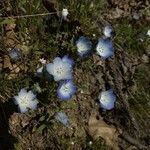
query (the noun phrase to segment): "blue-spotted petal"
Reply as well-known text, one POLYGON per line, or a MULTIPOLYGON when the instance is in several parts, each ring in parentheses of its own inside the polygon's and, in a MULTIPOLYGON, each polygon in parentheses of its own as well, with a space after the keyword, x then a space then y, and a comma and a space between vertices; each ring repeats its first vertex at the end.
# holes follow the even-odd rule
POLYGON ((54 71, 54 67, 53 63, 50 63, 46 65, 46 69, 48 72, 48 73, 53 75, 54 71))
POLYGON ((92 48, 92 43, 87 37, 81 36, 76 42, 77 49, 79 56, 83 57, 86 56, 91 52, 92 48))
POLYGON ((69 56, 65 56, 61 59, 60 57, 56 57, 53 61, 53 63, 51 63, 47 64, 46 68, 49 74, 53 75, 55 81, 65 80, 72 79, 72 75, 73 69, 72 71, 73 60, 68 57, 69 56))
POLYGON ((60 99, 63 100, 67 100, 71 99, 73 95, 74 95, 76 91, 76 87, 72 81, 70 80, 66 80, 68 81, 61 82, 57 90, 57 94, 60 99))
POLYGON ((110 25, 106 25, 108 26, 105 26, 103 32, 105 36, 109 38, 110 36, 111 38, 113 30, 112 27, 110 25))
POLYGON ((104 91, 100 93, 99 98, 100 104, 103 109, 110 110, 114 108, 114 104, 116 100, 116 98, 115 94, 114 94, 112 89, 106 91, 104 91))
POLYGON ((103 58, 105 59, 113 55, 114 54, 114 50, 112 41, 110 39, 100 38, 96 47, 96 50, 99 55, 103 58))
POLYGON ((68 54, 67 56, 66 54, 62 59, 62 61, 68 63, 66 64, 70 64, 71 68, 74 64, 74 63, 73 59, 69 58, 68 54))
POLYGON ((31 91, 27 92, 27 90, 25 89, 21 89, 19 93, 18 92, 18 96, 14 96, 14 102, 17 106, 18 104, 19 109, 21 113, 25 113, 28 109, 28 108, 33 109, 33 110, 37 108, 38 101, 36 99, 36 95, 31 91))
POLYGON ((65 113, 61 112, 58 112, 57 114, 56 112, 55 119, 60 122, 65 126, 68 126, 69 122, 69 118, 68 117, 65 113))

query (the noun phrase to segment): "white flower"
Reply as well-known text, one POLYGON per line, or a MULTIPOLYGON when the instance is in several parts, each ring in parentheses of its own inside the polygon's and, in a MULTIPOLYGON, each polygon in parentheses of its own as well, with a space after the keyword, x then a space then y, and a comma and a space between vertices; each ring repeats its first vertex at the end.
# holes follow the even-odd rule
POLYGON ((43 73, 43 66, 39 68, 38 68, 35 75, 38 77, 42 77, 43 73))
POLYGON ((109 39, 100 38, 96 47, 96 50, 99 55, 103 58, 105 59, 113 55, 114 54, 114 50, 113 45, 111 40, 109 39))
POLYGON ((150 36, 150 28, 147 33, 148 36, 150 36))
POLYGON ((55 116, 55 119, 63 124, 64 126, 68 126, 69 122, 69 119, 67 115, 66 114, 62 112, 58 112, 55 116))
POLYGON ((53 63, 51 63, 47 64, 46 68, 49 74, 53 75, 55 81, 66 80, 68 79, 72 79, 72 70, 73 60, 68 58, 69 57, 65 56, 61 59, 60 57, 56 57, 53 61, 53 63))
POLYGON ((108 26, 105 26, 103 32, 106 37, 111 37, 112 36, 112 32, 113 30, 111 26, 110 25, 106 25, 108 26))
POLYGON ((92 43, 87 37, 81 36, 76 42, 77 49, 79 56, 83 57, 84 56, 88 55, 91 51, 92 47, 92 43))
POLYGON ((67 100, 72 98, 72 97, 75 93, 77 88, 76 87, 72 81, 73 80, 69 80, 61 82, 57 90, 57 94, 60 99, 63 100, 67 100))
POLYGON ((99 98, 100 104, 103 109, 110 110, 114 108, 114 104, 116 100, 116 96, 113 94, 113 90, 111 89, 100 93, 99 98))
POLYGON ((33 110, 37 108, 38 101, 36 99, 36 95, 32 93, 34 92, 30 91, 28 93, 26 89, 25 89, 21 89, 19 93, 18 92, 18 96, 14 96, 14 102, 17 106, 18 105, 19 108, 21 113, 24 113, 28 111, 28 108, 33 109, 33 110))
POLYGON ((44 66, 46 65, 46 60, 43 58, 42 57, 39 61, 42 65, 42 67, 38 68, 35 74, 37 77, 42 77, 43 75, 44 66))
POLYGON ((67 19, 68 13, 69 15, 68 9, 63 9, 62 12, 62 17, 65 21, 67 19))

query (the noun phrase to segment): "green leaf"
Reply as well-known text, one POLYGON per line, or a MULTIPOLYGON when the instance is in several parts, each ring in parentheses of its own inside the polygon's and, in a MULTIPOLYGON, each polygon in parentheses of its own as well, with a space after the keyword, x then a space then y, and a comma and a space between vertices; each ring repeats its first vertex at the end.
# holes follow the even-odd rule
POLYGON ((11 18, 7 18, 9 19, 6 19, 2 21, 0 21, 1 26, 2 25, 7 24, 14 24, 15 23, 15 19, 11 18))
POLYGON ((35 9, 38 10, 41 4, 41 1, 37 1, 36 5, 34 6, 36 6, 35 9))
POLYGON ((41 116, 39 120, 41 122, 45 120, 45 116, 41 116))
POLYGON ((46 124, 42 124, 39 128, 37 128, 36 132, 42 134, 43 130, 47 127, 46 124))

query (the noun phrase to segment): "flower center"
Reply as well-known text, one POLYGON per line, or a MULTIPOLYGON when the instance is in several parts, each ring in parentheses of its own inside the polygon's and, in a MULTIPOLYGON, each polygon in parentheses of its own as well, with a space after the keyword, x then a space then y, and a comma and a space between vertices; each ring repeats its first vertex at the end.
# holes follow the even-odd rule
POLYGON ((23 106, 27 106, 28 102, 27 101, 27 96, 26 96, 22 98, 21 97, 21 102, 20 102, 23 106))
POLYGON ((105 103, 109 103, 110 101, 109 100, 105 98, 106 99, 101 99, 101 101, 105 103))
POLYGON ((80 51, 85 51, 86 49, 86 48, 85 44, 81 43, 80 43, 79 47, 80 51))
POLYGON ((62 88, 62 90, 66 93, 70 92, 69 91, 69 87, 66 85, 65 84, 62 88))
POLYGON ((100 53, 104 53, 105 48, 103 46, 99 46, 98 50, 100 53))
POLYGON ((109 103, 110 101, 110 99, 107 94, 104 94, 102 98, 101 97, 101 101, 105 103, 109 103))
POLYGON ((65 70, 61 67, 57 67, 56 70, 57 75, 58 74, 62 74, 64 71, 65 70))

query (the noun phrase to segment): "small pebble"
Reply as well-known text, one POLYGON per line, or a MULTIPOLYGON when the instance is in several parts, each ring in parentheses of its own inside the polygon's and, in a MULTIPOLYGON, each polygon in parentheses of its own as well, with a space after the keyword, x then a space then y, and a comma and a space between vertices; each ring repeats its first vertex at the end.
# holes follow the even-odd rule
POLYGON ((142 58, 142 62, 145 63, 149 63, 149 57, 147 55, 143 54, 142 58))
POLYGON ((89 141, 89 145, 92 145, 94 143, 91 141, 89 141))
POLYGON ((74 145, 76 143, 72 142, 71 141, 71 145, 74 145))
POLYGON ((140 19, 140 16, 136 13, 133 14, 133 19, 138 20, 140 19))

